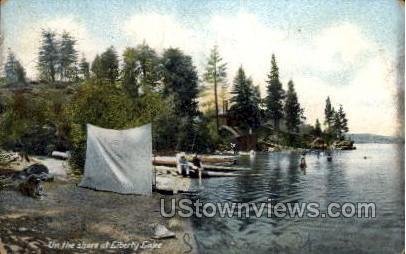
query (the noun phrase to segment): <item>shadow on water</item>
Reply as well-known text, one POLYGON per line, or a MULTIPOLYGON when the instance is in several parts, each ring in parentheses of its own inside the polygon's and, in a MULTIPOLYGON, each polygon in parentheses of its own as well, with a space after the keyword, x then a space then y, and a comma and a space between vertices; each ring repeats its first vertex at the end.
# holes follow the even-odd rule
POLYGON ((240 160, 241 165, 251 167, 253 175, 245 172, 242 176, 231 178, 211 178, 203 180, 203 188, 195 198, 203 202, 222 202, 253 203, 259 206, 270 199, 273 206, 278 202, 286 204, 299 204, 313 202, 320 204, 321 212, 326 211, 327 205, 331 202, 375 202, 377 209, 376 218, 328 218, 268 217, 266 212, 257 218, 252 207, 241 217, 235 216, 222 218, 218 215, 212 218, 192 218, 196 238, 200 253, 242 253, 246 252, 257 253, 400 253, 404 244, 404 201, 403 197, 404 185, 403 156, 399 156, 398 147, 391 145, 359 145, 356 151, 344 151, 333 153, 333 162, 327 162, 326 157, 313 154, 306 155, 307 167, 305 171, 300 169, 299 165, 301 154, 286 152, 257 154, 254 160, 242 156, 240 160), (366 153, 369 159, 363 158, 366 153))

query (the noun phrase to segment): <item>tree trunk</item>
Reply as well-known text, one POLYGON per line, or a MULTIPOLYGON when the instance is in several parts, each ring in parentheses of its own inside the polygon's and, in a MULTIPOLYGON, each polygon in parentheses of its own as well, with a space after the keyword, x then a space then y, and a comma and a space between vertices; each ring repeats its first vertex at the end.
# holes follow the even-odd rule
POLYGON ((217 75, 215 71, 214 86, 214 90, 215 102, 216 118, 216 129, 218 133, 219 130, 219 115, 218 106, 217 89, 217 80, 216 75, 217 75))

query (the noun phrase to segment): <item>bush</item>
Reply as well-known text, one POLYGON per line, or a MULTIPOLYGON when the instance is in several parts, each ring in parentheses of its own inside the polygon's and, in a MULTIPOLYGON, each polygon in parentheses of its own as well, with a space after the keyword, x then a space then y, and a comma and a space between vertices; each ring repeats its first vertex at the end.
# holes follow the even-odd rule
POLYGON ((4 148, 17 151, 23 151, 30 154, 43 155, 48 155, 54 150, 67 150, 69 146, 68 135, 70 127, 69 120, 66 111, 66 97, 62 92, 44 91, 37 93, 18 91, 7 99, 1 115, 0 130, 0 140, 4 148))
POLYGON ((130 97, 118 84, 100 84, 96 85, 91 83, 87 83, 78 88, 74 94, 70 103, 69 111, 72 121, 70 134, 69 138, 72 144, 72 164, 79 168, 83 168, 86 148, 86 124, 92 124, 103 128, 118 129, 122 129, 133 128, 150 122, 160 114, 167 108, 158 94, 149 93, 135 98, 130 97))

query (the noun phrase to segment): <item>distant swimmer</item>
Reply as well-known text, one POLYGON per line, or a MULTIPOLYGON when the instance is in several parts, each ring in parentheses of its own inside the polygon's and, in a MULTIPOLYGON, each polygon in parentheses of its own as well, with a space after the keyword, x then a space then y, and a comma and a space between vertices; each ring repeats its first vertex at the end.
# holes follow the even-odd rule
POLYGON ((300 160, 300 165, 299 165, 301 169, 305 169, 307 167, 306 163, 305 158, 303 155, 300 160))
POLYGON ((327 153, 327 161, 331 162, 332 160, 332 156, 330 151, 328 152, 327 153))

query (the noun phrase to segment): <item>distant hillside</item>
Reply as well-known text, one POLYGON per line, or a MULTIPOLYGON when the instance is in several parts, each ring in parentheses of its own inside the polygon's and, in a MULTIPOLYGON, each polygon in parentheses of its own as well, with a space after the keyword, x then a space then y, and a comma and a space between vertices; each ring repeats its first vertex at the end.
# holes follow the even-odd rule
POLYGON ((399 137, 387 136, 371 134, 363 133, 359 133, 361 134, 347 134, 346 136, 352 140, 356 143, 379 143, 384 144, 397 143, 401 143, 405 141, 403 139, 399 137))

